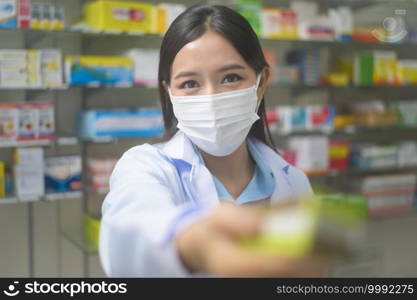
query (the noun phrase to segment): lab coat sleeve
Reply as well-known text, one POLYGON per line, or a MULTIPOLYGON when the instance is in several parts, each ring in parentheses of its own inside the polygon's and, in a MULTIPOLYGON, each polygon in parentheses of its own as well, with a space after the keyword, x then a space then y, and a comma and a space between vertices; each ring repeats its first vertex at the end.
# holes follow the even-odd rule
POLYGON ((149 144, 137 149, 127 151, 116 165, 110 180, 110 191, 103 203, 102 210, 102 220, 100 232, 100 257, 103 268, 106 274, 111 277, 187 277, 191 275, 184 267, 178 255, 173 239, 177 232, 203 216, 207 212, 204 208, 187 204, 181 199, 175 199, 175 194, 172 189, 172 177, 176 177, 171 166, 154 151, 140 151, 144 149, 150 149, 149 144), (171 182, 166 178, 171 175, 171 182), (138 151, 143 153, 138 155, 138 151))

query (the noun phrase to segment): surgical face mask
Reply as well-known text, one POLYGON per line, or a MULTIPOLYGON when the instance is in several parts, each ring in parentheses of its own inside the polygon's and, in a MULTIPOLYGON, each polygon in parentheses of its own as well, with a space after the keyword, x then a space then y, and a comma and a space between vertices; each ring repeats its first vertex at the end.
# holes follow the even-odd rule
POLYGON ((234 152, 243 142, 246 138, 253 123, 259 119, 257 112, 259 104, 258 103, 257 90, 259 85, 260 77, 259 74, 255 85, 249 88, 216 94, 189 96, 173 96, 169 88, 168 90, 173 106, 173 111, 178 121, 177 127, 188 136, 192 142, 205 152, 214 156, 225 156, 234 152))

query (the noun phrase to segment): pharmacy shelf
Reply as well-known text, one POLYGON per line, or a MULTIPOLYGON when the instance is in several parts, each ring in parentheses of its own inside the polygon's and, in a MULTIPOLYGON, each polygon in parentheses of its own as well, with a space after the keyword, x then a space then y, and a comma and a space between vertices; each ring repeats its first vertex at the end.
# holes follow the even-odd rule
POLYGON ((66 146, 79 145, 81 142, 79 138, 75 137, 59 137, 54 140, 50 140, 28 141, 21 141, 15 142, 17 141, 9 142, 1 142, 0 144, 0 148, 16 148, 20 147, 43 146, 47 147, 48 146, 55 146, 53 145, 66 146))
POLYGON ((61 232, 64 237, 71 243, 80 250, 87 254, 97 254, 98 250, 96 246, 86 239, 82 231, 83 230, 65 230, 61 232))
POLYGON ((6 204, 27 203, 32 202, 47 201, 51 202, 54 201, 70 199, 78 199, 82 198, 83 195, 81 191, 70 191, 72 192, 52 193, 47 193, 46 195, 42 196, 33 196, 13 197, 9 197, 1 199, 0 200, 0 204, 6 204))
POLYGON ((43 199, 47 201, 68 200, 66 199, 79 199, 83 197, 83 195, 82 191, 70 191, 72 192, 53 193, 49 193, 44 196, 43 199))
POLYGON ((43 90, 47 91, 60 90, 66 90, 70 87, 67 85, 61 85, 63 86, 49 87, 40 87, 22 86, 0 86, 0 90, 43 90))
POLYGON ((53 142, 49 140, 40 140, 38 141, 23 141, 15 142, 17 141, 8 142, 2 141, 0 144, 0 148, 8 148, 21 147, 40 146, 48 146, 52 144, 53 142))
MULTIPOLYGON (((92 37, 113 37, 151 38, 162 39, 163 35, 138 32, 125 32, 113 30, 98 31, 86 29, 75 29, 53 30, 27 29, 12 28, 1 28, 0 32, 17 33, 22 32, 30 36, 34 35, 34 34, 52 37, 56 35, 77 35, 91 38, 92 37)), ((417 41, 404 41, 400 43, 392 43, 353 41, 346 42, 334 40, 316 40, 284 39, 279 39, 259 38, 263 42, 286 43, 315 44, 321 44, 330 46, 335 45, 333 46, 341 45, 346 46, 353 45, 351 46, 364 45, 380 46, 399 47, 414 47, 417 45, 417 41)))
POLYGON ((271 130, 271 134, 278 137, 289 137, 301 135, 325 135, 333 137, 334 136, 347 136, 370 135, 374 135, 381 132, 386 133, 405 133, 409 134, 413 136, 417 135, 417 127, 388 126, 386 127, 358 127, 355 126, 351 127, 347 127, 346 129, 336 130, 312 130, 314 131, 303 130, 295 131, 287 133, 281 133, 275 130, 271 130))
POLYGON ((15 148, 36 146, 40 147, 65 146, 79 146, 82 144, 118 144, 125 141, 127 142, 130 141, 147 142, 155 139, 155 142, 159 137, 128 137, 124 138, 106 137, 86 139, 75 137, 58 137, 57 139, 49 141, 38 141, 16 142, 0 142, 0 148, 15 148))
POLYGON ((355 169, 351 168, 346 170, 341 171, 337 170, 320 170, 314 171, 304 170, 305 174, 309 177, 334 177, 344 175, 348 176, 369 175, 389 174, 396 173, 417 173, 417 166, 405 166, 403 167, 377 168, 375 169, 355 169))
POLYGON ((417 85, 359 85, 313 85, 294 83, 274 83, 276 84, 271 84, 267 87, 275 88, 279 88, 302 89, 322 89, 343 90, 341 91, 350 90, 359 90, 357 89, 364 90, 393 90, 391 89, 400 90, 417 90, 417 85))
MULTIPOLYGON (((400 5, 403 4, 412 4, 417 3, 417 0, 382 0, 314 0, 310 2, 316 2, 325 7, 345 6, 349 6, 355 9, 366 7, 372 5, 394 4, 393 3, 400 5)), ((287 7, 291 0, 273 0, 274 6, 282 6, 287 7)), ((264 1, 268 3, 272 1, 264 1)))

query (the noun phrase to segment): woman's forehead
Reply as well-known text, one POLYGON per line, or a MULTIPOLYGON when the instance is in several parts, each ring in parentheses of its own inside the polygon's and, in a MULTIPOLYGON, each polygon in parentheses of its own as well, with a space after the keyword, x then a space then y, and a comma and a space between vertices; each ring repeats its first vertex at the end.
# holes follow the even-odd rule
POLYGON ((221 35, 213 31, 208 31, 199 38, 185 45, 177 54, 173 62, 172 69, 173 73, 188 71, 216 70, 227 64, 239 64, 247 66, 245 61, 231 43, 221 35))

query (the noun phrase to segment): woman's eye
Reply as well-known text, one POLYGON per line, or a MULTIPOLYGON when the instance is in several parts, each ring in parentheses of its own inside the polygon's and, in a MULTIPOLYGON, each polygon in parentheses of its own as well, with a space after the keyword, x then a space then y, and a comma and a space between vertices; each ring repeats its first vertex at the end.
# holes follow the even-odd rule
POLYGON ((192 80, 188 81, 187 81, 181 84, 180 87, 181 89, 194 88, 197 86, 197 82, 195 81, 190 81, 192 80))
POLYGON ((238 81, 242 79, 242 77, 236 74, 229 74, 227 75, 226 75, 223 81, 225 83, 229 83, 238 81))

